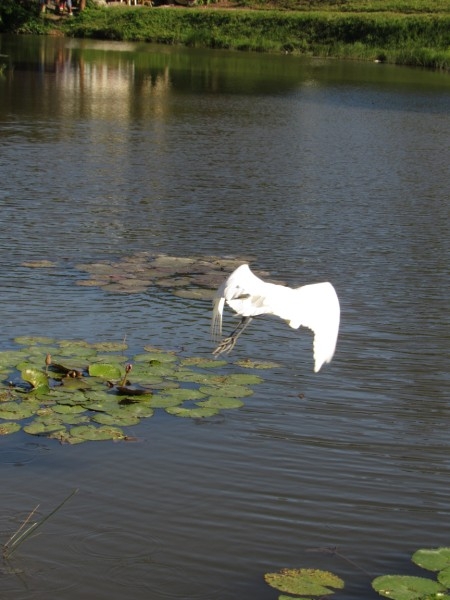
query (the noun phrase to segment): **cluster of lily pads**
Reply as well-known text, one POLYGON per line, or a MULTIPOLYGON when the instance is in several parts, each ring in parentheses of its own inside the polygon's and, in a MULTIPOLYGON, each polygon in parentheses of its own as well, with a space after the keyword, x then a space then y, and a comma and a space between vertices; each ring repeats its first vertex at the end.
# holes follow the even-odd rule
MULTIPOLYGON (((76 281, 77 285, 88 287, 97 287, 109 293, 126 294, 135 294, 145 292, 151 286, 156 286, 181 298, 186 298, 198 300, 210 300, 214 297, 215 291, 231 272, 239 266, 252 260, 250 257, 228 258, 217 256, 170 256, 166 254, 152 254, 148 252, 139 252, 133 255, 125 257, 118 260, 104 260, 79 264, 74 267, 79 271, 89 276, 76 281)), ((58 265, 53 261, 44 259, 23 262, 21 266, 37 269, 50 269, 58 265)), ((256 275, 267 279, 271 275, 266 271, 255 271, 256 275)), ((280 281, 271 280, 275 283, 285 283, 280 281)))
MULTIPOLYGON (((226 258, 217 256, 189 257, 172 256, 164 254, 152 254, 144 251, 118 260, 106 260, 76 265, 75 269, 89 276, 78 280, 76 285, 90 287, 98 287, 109 293, 129 294, 145 292, 150 286, 156 286, 183 298, 209 300, 213 298, 215 291, 231 272, 245 262, 250 262, 251 257, 226 258)), ((58 266, 55 262, 48 260, 35 260, 22 263, 22 266, 33 268, 50 268, 58 266)), ((269 273, 265 271, 257 271, 257 275, 268 278, 269 273)))
POLYGON ((242 258, 225 258, 216 256, 202 257, 189 257, 171 256, 163 254, 153 255, 147 252, 140 252, 135 255, 123 258, 117 261, 105 261, 75 265, 78 270, 89 274, 90 278, 77 280, 78 285, 99 287, 108 293, 136 293, 146 291, 151 285, 171 291, 174 295, 185 298, 211 300, 215 291, 228 275, 232 271, 248 259, 242 258))
POLYGON ((22 430, 33 435, 42 435, 72 444, 90 440, 118 440, 131 439, 121 428, 138 424, 141 419, 151 417, 158 408, 174 416, 197 418, 211 417, 225 410, 240 408, 243 404, 242 398, 253 394, 252 386, 261 382, 262 378, 254 373, 244 372, 246 368, 270 368, 274 363, 253 363, 249 361, 237 361, 240 372, 224 375, 213 371, 225 365, 226 361, 197 357, 182 358, 174 352, 146 346, 143 352, 129 359, 125 354, 128 345, 123 342, 99 343, 91 344, 85 341, 56 340, 40 337, 16 337, 17 349, 0 352, 0 436, 22 430))
MULTIPOLYGON (((436 579, 415 576, 397 575, 385 575, 375 578, 372 582, 372 588, 382 596, 395 600, 450 600, 450 547, 445 547, 431 549, 420 549, 413 554, 412 561, 422 568, 437 573, 436 579)), ((283 569, 279 572, 264 574, 265 581, 271 586, 290 596, 282 595, 277 600, 311 600, 313 596, 323 598, 344 587, 344 581, 333 573, 315 569, 283 569)))

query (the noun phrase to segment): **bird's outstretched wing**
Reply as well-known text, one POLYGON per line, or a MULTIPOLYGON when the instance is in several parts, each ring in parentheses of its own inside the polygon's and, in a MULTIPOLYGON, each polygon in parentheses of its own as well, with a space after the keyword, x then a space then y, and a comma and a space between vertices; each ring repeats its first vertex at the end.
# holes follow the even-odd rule
POLYGON ((340 305, 335 289, 329 282, 306 285, 295 290, 297 310, 288 322, 291 327, 296 328, 304 326, 312 330, 314 334, 314 343, 313 347, 314 357, 314 371, 318 372, 323 364, 330 362, 334 354, 338 335, 340 319, 340 305))

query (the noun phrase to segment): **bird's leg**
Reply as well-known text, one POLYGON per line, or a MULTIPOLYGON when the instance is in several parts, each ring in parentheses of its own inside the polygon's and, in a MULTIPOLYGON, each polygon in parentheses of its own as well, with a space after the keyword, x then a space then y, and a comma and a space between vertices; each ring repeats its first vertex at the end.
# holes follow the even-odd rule
POLYGON ((229 337, 223 339, 217 347, 213 352, 213 355, 216 357, 225 352, 228 353, 233 349, 236 343, 238 338, 249 324, 252 320, 252 317, 248 316, 242 318, 240 322, 236 328, 229 337))

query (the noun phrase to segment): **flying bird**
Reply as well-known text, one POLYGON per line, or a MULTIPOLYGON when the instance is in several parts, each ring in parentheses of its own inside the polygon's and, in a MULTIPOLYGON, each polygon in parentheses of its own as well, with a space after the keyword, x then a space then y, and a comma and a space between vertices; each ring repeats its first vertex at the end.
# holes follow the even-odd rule
POLYGON ((334 355, 338 334, 340 318, 340 305, 335 289, 330 283, 326 282, 302 286, 294 289, 286 286, 263 281, 252 272, 248 264, 243 264, 232 273, 217 290, 213 303, 211 330, 213 339, 218 340, 222 334, 222 316, 225 303, 229 306, 241 317, 241 321, 229 337, 224 338, 213 352, 215 356, 230 352, 234 347, 238 338, 255 316, 266 314, 277 316, 286 321, 290 327, 297 329, 301 326, 309 328, 314 334, 313 350, 314 356, 314 372, 318 372, 324 363, 329 363, 334 355))

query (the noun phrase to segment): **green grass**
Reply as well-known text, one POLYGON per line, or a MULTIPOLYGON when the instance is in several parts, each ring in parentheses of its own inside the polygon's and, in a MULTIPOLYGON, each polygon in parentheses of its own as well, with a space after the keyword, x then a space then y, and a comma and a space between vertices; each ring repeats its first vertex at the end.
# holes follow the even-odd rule
POLYGON ((405 14, 382 12, 345 12, 331 11, 227 10, 181 9, 177 8, 153 9, 122 7, 86 11, 76 19, 65 25, 67 33, 74 36, 133 41, 142 41, 205 47, 302 54, 372 60, 380 59, 395 63, 446 69, 450 68, 450 14, 405 14))
MULTIPOLYGON (((240 9, 194 7, 190 8, 170 7, 158 8, 118 5, 101 8, 88 8, 73 19, 64 19, 57 22, 40 18, 29 21, 21 30, 42 33, 43 29, 59 29, 68 36, 129 41, 141 41, 192 46, 266 52, 282 52, 349 59, 380 60, 392 63, 446 70, 450 70, 450 3, 442 0, 313 0, 258 0, 231 0, 231 6, 240 9)), ((209 0, 196 0, 201 4, 209 0)))

